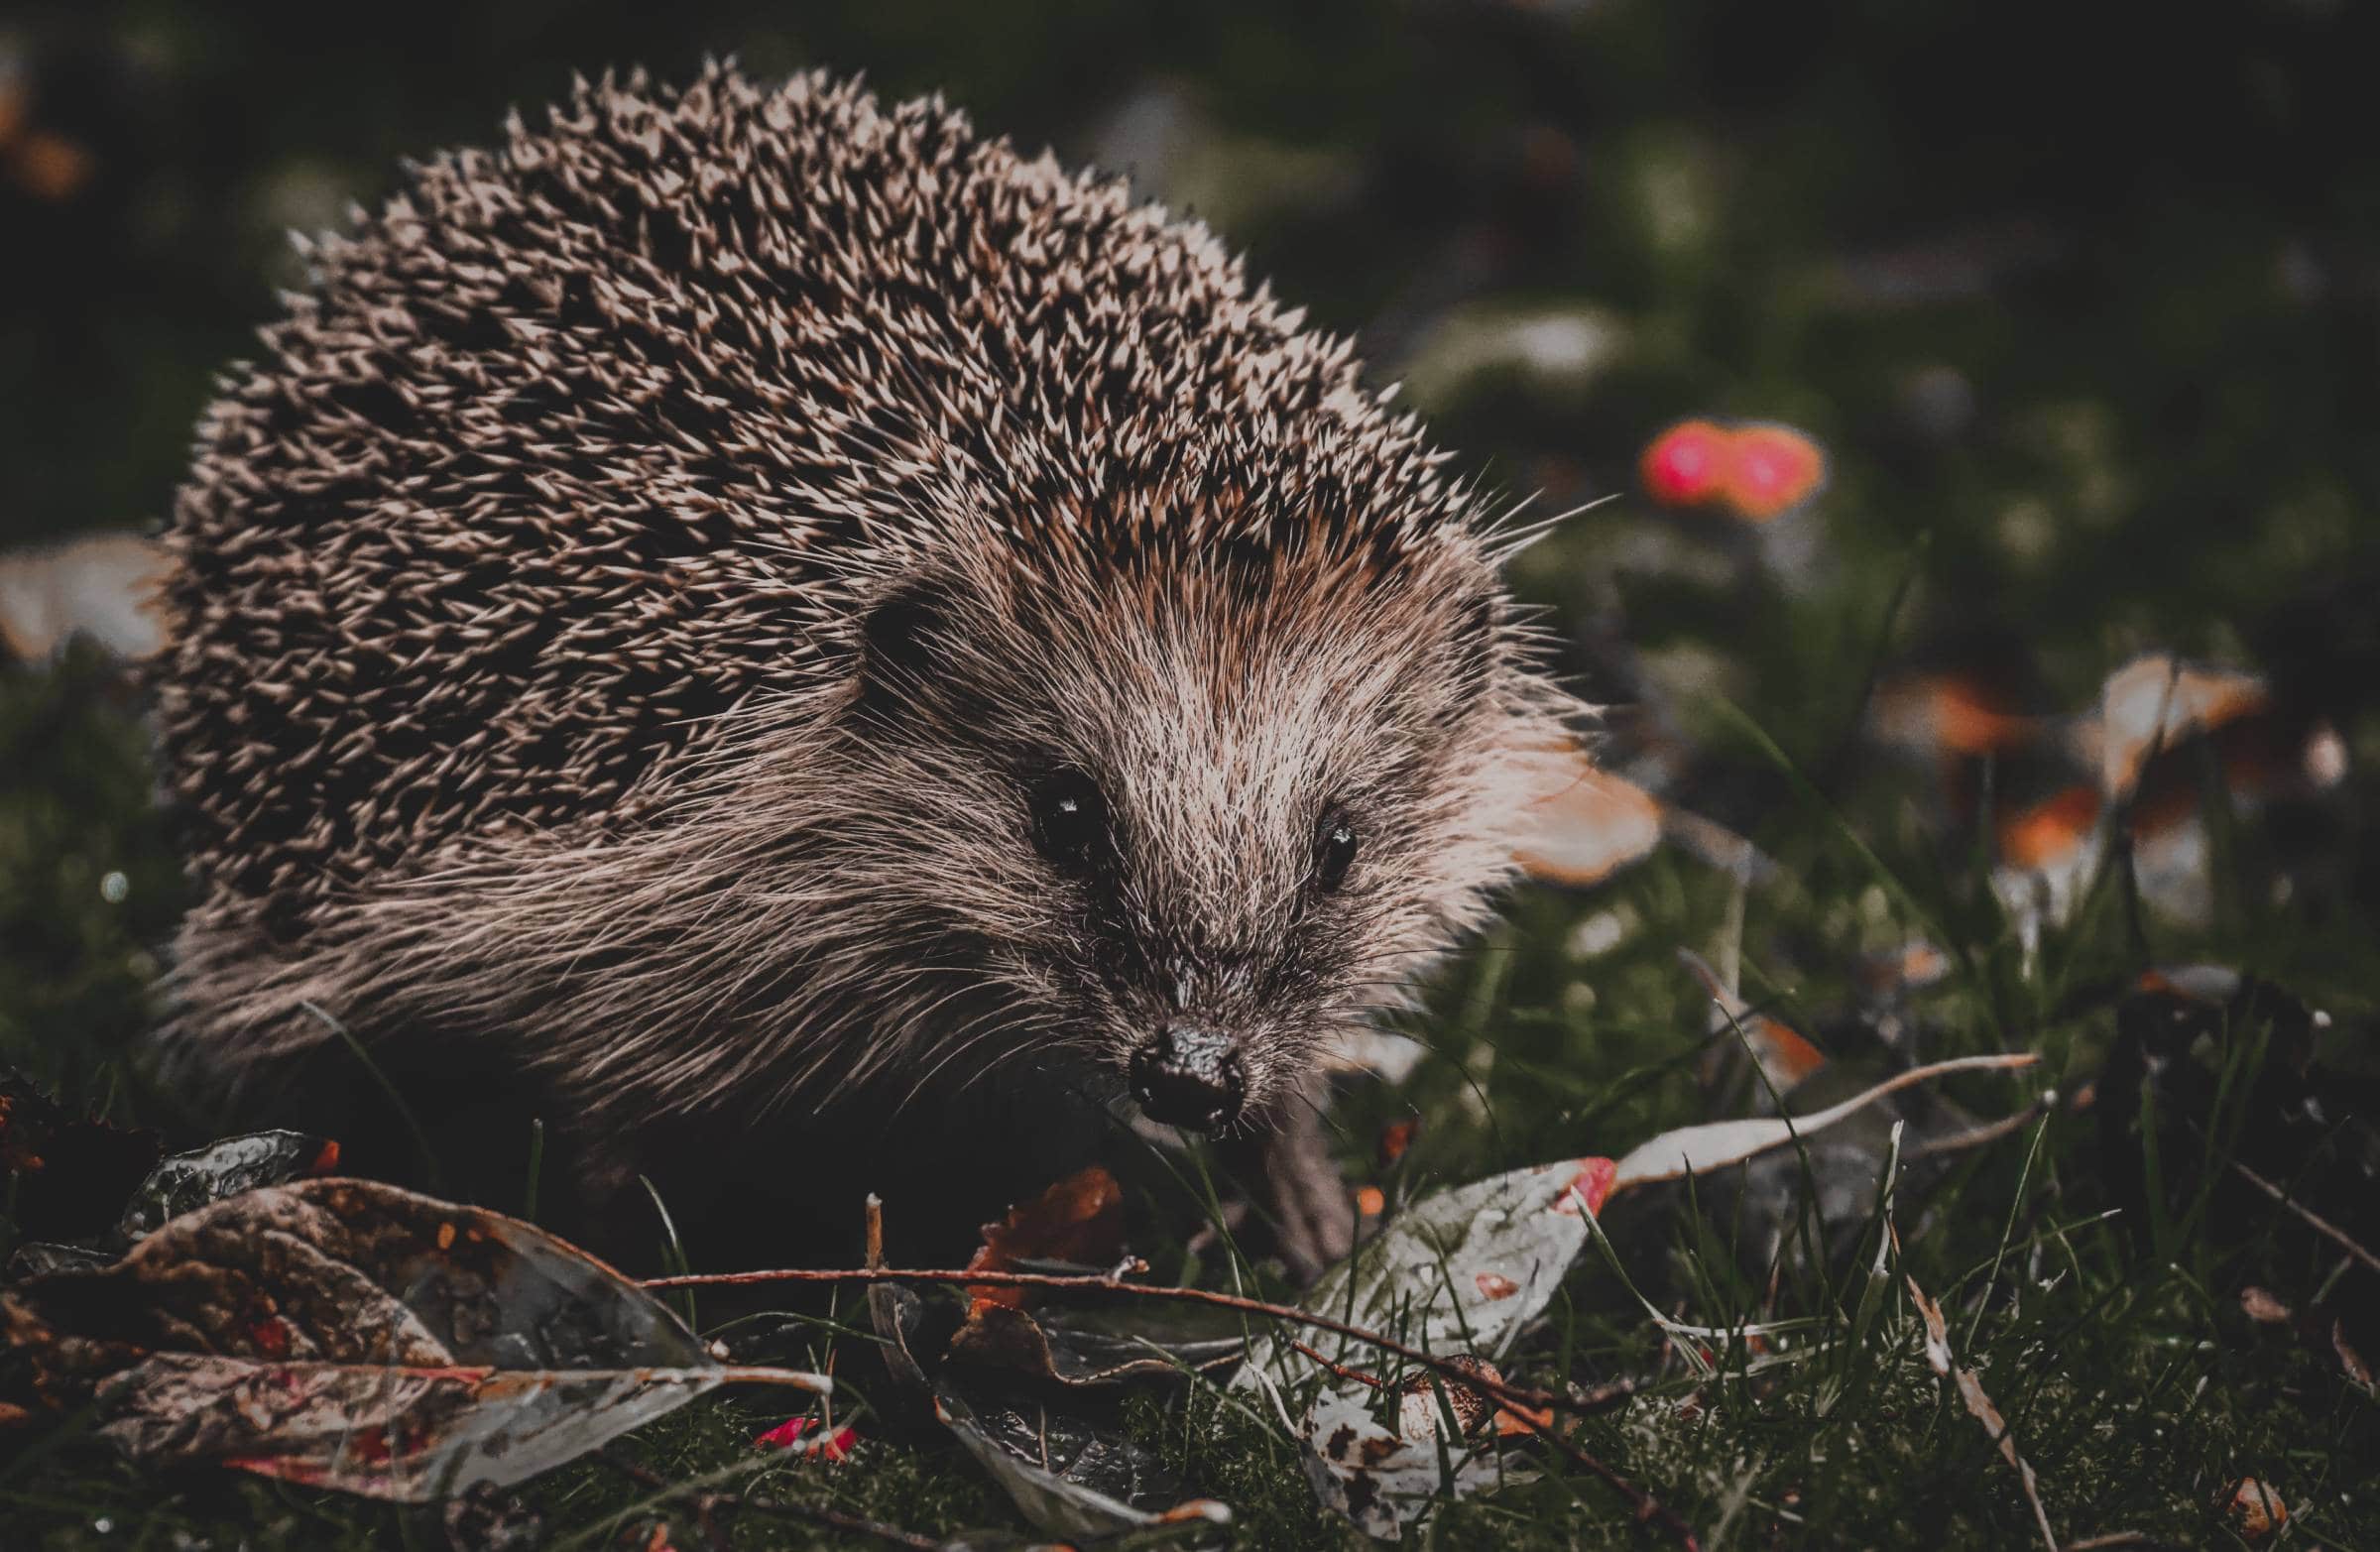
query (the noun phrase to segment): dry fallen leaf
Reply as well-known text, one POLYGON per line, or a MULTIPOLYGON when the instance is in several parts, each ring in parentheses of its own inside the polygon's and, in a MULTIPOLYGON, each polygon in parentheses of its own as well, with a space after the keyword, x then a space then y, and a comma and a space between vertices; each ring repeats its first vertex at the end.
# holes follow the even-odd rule
POLYGON ((1530 806, 1535 828, 1515 854, 1521 866, 1540 881, 1581 889, 1601 882, 1652 852, 1663 834, 1662 807, 1657 798, 1617 776, 1594 768, 1582 752, 1549 763, 1540 796, 1530 806))
POLYGON ((2250 1319, 2261 1324, 2287 1323, 2293 1319, 2293 1313, 2288 1305, 2262 1287, 2249 1286, 2242 1289, 2240 1299, 2243 1311, 2250 1319))
MULTIPOLYGON (((1964 1058, 1912 1069, 1839 1105, 1807 1116, 1724 1122, 1675 1130, 1642 1143, 1622 1158, 1581 1157, 1514 1171, 1422 1196, 1307 1291, 1302 1307, 1360 1327, 1386 1332, 1427 1353, 1463 1353, 1490 1365, 1548 1302, 1592 1233, 1590 1218, 1620 1190, 1728 1166, 1832 1126, 1898 1089, 1958 1070, 2015 1070, 2037 1060, 2027 1053, 1964 1058)), ((1298 1428, 1304 1465, 1320 1500, 1371 1535, 1392 1540, 1443 1492, 1462 1493, 1496 1479, 1498 1464, 1475 1450, 1452 1451, 1442 1459, 1436 1439, 1420 1444, 1374 1420, 1372 1387, 1347 1375, 1373 1356, 1363 1344, 1334 1334, 1307 1345, 1286 1335, 1258 1336, 1231 1386, 1283 1396, 1322 1376, 1326 1382, 1298 1428)))
POLYGON ((98 1431, 139 1462, 208 1461, 258 1474, 401 1502, 447 1499, 478 1484, 507 1486, 572 1459, 724 1383, 788 1383, 788 1372, 723 1367, 510 1371, 481 1366, 440 1367, 260 1362, 237 1358, 172 1352, 155 1355, 101 1384, 96 1396, 106 1419, 98 1431))
POLYGON ((160 591, 172 568, 172 559, 158 542, 135 535, 110 533, 44 548, 0 554, 0 639, 19 659, 45 660, 77 634, 120 657, 136 659, 150 656, 165 644, 165 626, 160 591))
MULTIPOLYGON (((1425 1371, 1411 1375, 1402 1385, 1398 1405, 1399 1432, 1407 1441, 1418 1442, 1437 1436, 1442 1426, 1441 1396, 1446 1409, 1452 1412, 1457 1434, 1468 1437, 1488 1426, 1498 1409, 1488 1391, 1438 1371, 1425 1371)), ((1477 1375, 1491 1385, 1502 1383, 1502 1375, 1495 1366, 1473 1354, 1450 1354, 1447 1361, 1466 1373, 1477 1375)))
POLYGON ((1075 1540, 1129 1539, 1135 1546, 1209 1540, 1233 1519, 1229 1506, 1211 1498, 1176 1500, 1168 1490, 1172 1481, 1156 1458, 1119 1429, 1105 1429, 1029 1401, 1016 1406, 978 1406, 947 1385, 934 1393, 935 1414, 998 1483, 1028 1521, 1045 1532, 1075 1540))
POLYGON ((1721 872, 1755 881, 1769 876, 1775 866, 1747 840, 1721 825, 1665 803, 1644 788, 1595 765, 1583 749, 1565 746, 1532 752, 1528 786, 1529 835, 1515 847, 1514 860, 1535 879, 1566 888, 1582 889, 1597 885, 1650 854, 1664 839, 1721 872))
POLYGON ((1926 1359, 1937 1374, 1953 1379, 1967 1410, 1981 1423, 1999 1451, 2017 1474, 2048 1552, 2058 1552, 2059 1545, 2040 1498, 2034 1470, 2018 1452, 2008 1426, 1972 1372, 1956 1364, 1945 1319, 1940 1307, 1925 1294, 1915 1278, 1904 1273, 1904 1282, 1924 1324, 1926 1359))
POLYGON ((2176 745, 2190 733, 2214 728, 2268 705, 2268 689, 2260 677, 2239 671, 2192 666, 2158 653, 2135 658, 2111 674, 2104 683, 2097 715, 2077 722, 2074 737, 2075 750, 2099 771, 2101 791, 2112 798, 2129 794, 2145 761, 2156 751, 2176 745))
POLYGON ((2029 1052, 1960 1057, 1901 1072, 1838 1105, 1801 1116, 1731 1120, 1677 1129, 1642 1143, 1617 1160, 1612 1192, 1656 1181, 1672 1180, 1725 1167, 1833 1126, 1898 1089, 1957 1071, 2015 1070, 2034 1065, 2040 1059, 2029 1052))
MULTIPOLYGON (((1051 1184, 1037 1197, 1013 1207, 1001 1223, 984 1226, 984 1244, 966 1265, 969 1271, 1012 1271, 1023 1261, 1056 1261, 1107 1268, 1119 1260, 1123 1243, 1123 1196, 1117 1181, 1104 1166, 1094 1165, 1051 1184)), ((981 1286, 970 1290, 977 1302, 1021 1307, 1029 1290, 1019 1287, 981 1286)))
POLYGON ((2242 1477, 2226 1488, 2218 1506, 2242 1538, 2251 1541, 2265 1540, 2288 1523, 2290 1512, 2285 1502, 2269 1485, 2251 1477, 2242 1477))
POLYGON ((817 1374, 723 1366, 655 1298, 609 1267, 529 1224, 373 1183, 331 1178, 249 1191, 171 1219, 110 1265, 38 1276, 0 1296, 0 1332, 40 1400, 61 1410, 96 1402, 100 1432, 145 1464, 203 1460, 368 1495, 414 1502, 449 1496, 477 1483, 510 1484, 571 1458, 724 1383, 774 1383, 823 1393, 832 1383, 817 1374))

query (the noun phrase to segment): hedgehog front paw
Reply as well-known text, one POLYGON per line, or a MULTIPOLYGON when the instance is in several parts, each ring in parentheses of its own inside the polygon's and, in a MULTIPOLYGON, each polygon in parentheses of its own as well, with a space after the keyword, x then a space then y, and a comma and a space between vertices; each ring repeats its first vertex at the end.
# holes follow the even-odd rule
POLYGON ((1316 1108, 1299 1104, 1277 1129, 1256 1139, 1250 1192, 1263 1220, 1273 1233, 1273 1248, 1294 1279, 1305 1284, 1349 1254, 1354 1245, 1357 1217, 1349 1188, 1330 1152, 1328 1134, 1316 1108))

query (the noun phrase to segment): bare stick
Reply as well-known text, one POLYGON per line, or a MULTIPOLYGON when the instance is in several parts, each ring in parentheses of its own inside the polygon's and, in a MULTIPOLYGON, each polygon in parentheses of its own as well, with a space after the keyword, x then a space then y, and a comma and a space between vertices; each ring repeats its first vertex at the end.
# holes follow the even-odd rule
POLYGON ((2350 1255, 2376 1271, 2380 1271, 2380 1257, 2359 1244, 2345 1232, 2293 1199, 2284 1188, 2266 1179, 2243 1163, 2233 1159, 2232 1168, 2314 1229, 2342 1247, 2350 1255))
POLYGON ((1386 1388, 1385 1381, 1366 1373, 1337 1363, 1307 1344, 1292 1338, 1287 1340, 1290 1347, 1342 1379, 1362 1384, 1373 1389, 1386 1388))
POLYGON ((1689 1552, 1700 1552, 1700 1544, 1691 1527, 1641 1488, 1621 1476, 1547 1423, 1517 1411, 1513 1414, 1534 1436, 1556 1447, 1579 1465, 1602 1479, 1630 1500, 1637 1522, 1659 1524, 1689 1552))

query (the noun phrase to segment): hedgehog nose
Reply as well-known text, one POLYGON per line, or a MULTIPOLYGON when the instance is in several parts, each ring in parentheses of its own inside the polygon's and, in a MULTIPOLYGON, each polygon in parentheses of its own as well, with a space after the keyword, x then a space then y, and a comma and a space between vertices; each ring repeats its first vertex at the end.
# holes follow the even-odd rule
POLYGON ((1133 1097, 1146 1117, 1161 1123, 1216 1132, 1238 1117, 1244 1098, 1245 1080, 1241 1057, 1234 1041, 1222 1032, 1196 1024, 1174 1023, 1161 1026, 1153 1037, 1133 1052, 1128 1077, 1133 1097))

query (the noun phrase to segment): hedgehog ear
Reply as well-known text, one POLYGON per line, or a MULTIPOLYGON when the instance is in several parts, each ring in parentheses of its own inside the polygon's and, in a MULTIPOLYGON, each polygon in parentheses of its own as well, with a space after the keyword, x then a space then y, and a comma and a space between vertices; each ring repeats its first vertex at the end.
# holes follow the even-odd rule
POLYGON ((947 620, 947 601, 939 587, 914 579, 900 583, 866 605, 859 619, 857 668, 863 698, 879 705, 897 705, 913 700, 921 685, 932 682, 943 665, 937 646, 947 620))

